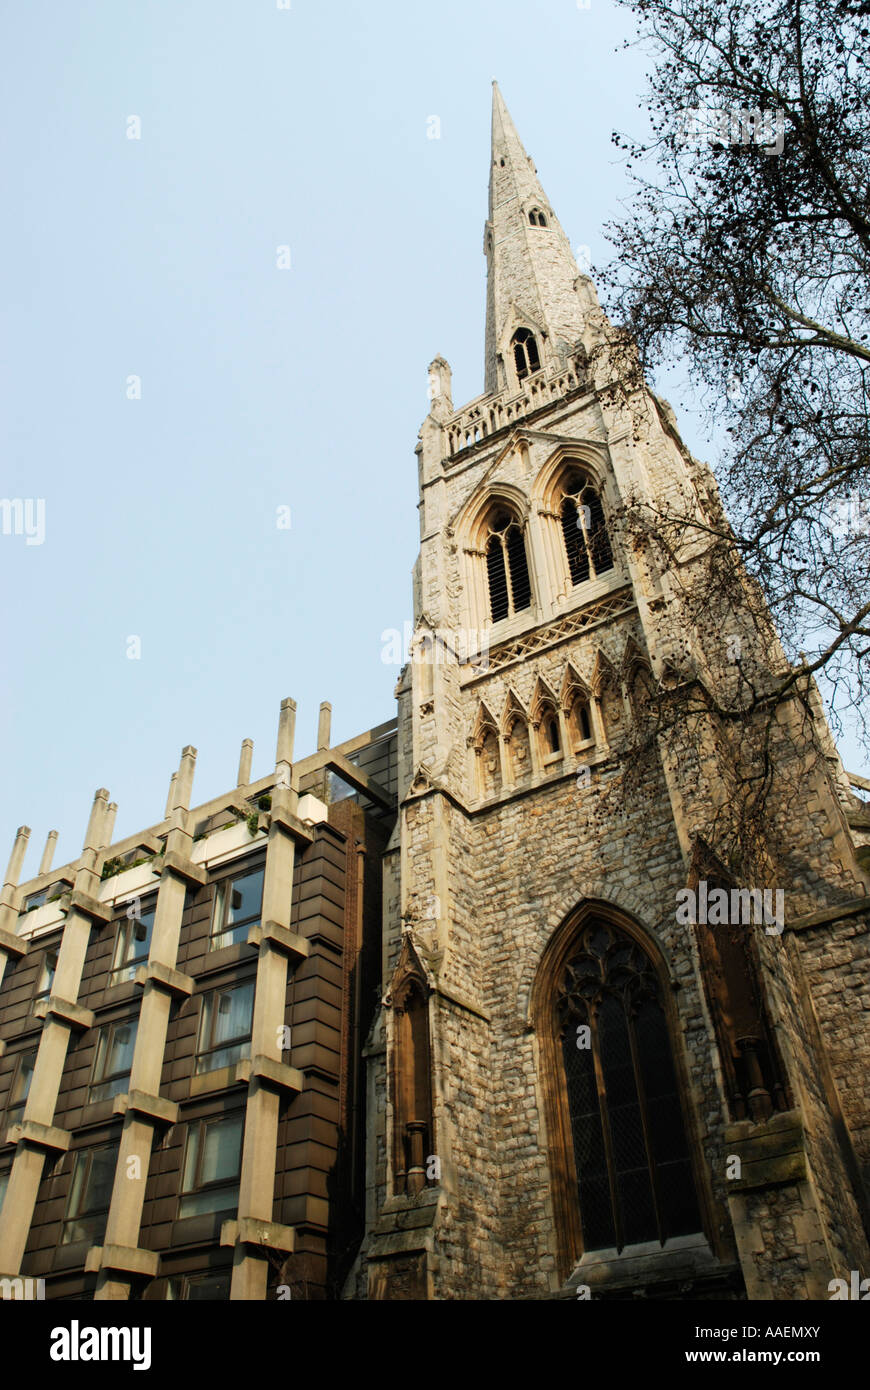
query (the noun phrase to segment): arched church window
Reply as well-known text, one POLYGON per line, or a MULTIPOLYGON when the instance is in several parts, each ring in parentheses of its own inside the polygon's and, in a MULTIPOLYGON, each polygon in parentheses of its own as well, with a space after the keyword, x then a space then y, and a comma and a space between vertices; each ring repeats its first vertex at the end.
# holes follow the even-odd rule
POLYGON ((566 554, 573 586, 583 583, 592 577, 598 577, 613 568, 614 562, 601 501, 597 491, 584 475, 573 469, 564 482, 560 513, 566 554))
POLYGON ((589 1250, 623 1247, 698 1232, 702 1227, 659 979, 652 962, 635 939, 608 922, 594 918, 585 925, 563 967, 557 989, 555 1021, 562 1058, 583 1248, 589 1250))
POLYGON ((530 375, 540 370, 540 361, 536 339, 530 330, 526 328, 521 328, 513 335, 512 344, 518 380, 522 381, 530 375))
POLYGON ((589 701, 582 696, 577 696, 572 704, 570 720, 575 746, 583 745, 591 742, 594 736, 589 701))
POLYGON ((544 721, 544 734, 547 752, 550 753, 557 753, 561 751, 561 744, 558 719, 555 714, 549 714, 544 721))
POLYGON ((523 531, 518 521, 505 509, 499 509, 493 514, 489 528, 490 532, 486 545, 486 559, 491 622, 497 622, 531 606, 531 586, 523 531))
POLYGON ((529 213, 529 220, 531 225, 539 227, 546 228, 548 224, 546 216, 542 210, 538 208, 533 208, 529 213))
POLYGON ((396 1015, 396 1039, 394 1085, 395 1188, 398 1193, 417 1194, 427 1183, 427 1157, 432 1147, 431 1066, 427 999, 419 981, 410 978, 395 992, 393 1001, 396 1015))

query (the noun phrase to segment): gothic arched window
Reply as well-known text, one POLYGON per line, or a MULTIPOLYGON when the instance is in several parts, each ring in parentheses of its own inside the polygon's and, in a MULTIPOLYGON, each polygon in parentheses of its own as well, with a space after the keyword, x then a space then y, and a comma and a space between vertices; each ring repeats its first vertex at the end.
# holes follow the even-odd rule
POLYGON ((636 940, 607 920, 589 918, 566 955, 558 977, 553 1022, 562 1064, 565 1107, 584 1250, 616 1248, 652 1241, 664 1244, 668 1238, 698 1232, 702 1227, 660 984, 654 965, 636 940))
POLYGON ((540 370, 540 359, 536 339, 530 330, 526 328, 521 328, 513 335, 512 344, 518 381, 522 382, 528 376, 540 370))
POLYGON ((614 562, 601 501, 597 491, 583 474, 573 469, 564 482, 560 513, 566 554, 572 582, 575 586, 612 569, 614 562))
POLYGON ((493 514, 489 524, 489 534, 485 548, 491 622, 497 622, 531 606, 531 586, 523 531, 517 519, 504 509, 500 509, 493 514))
POLYGON ((430 1053, 427 998, 420 980, 408 976, 393 993, 393 1005, 396 1017, 395 1053, 393 1083, 394 1123, 394 1176, 396 1193, 416 1194, 427 1182, 427 1159, 432 1147, 431 1059, 430 1053))
POLYGON ((575 746, 590 744, 594 739, 590 705, 589 701, 584 695, 577 695, 571 705, 569 726, 572 730, 575 746))
POLYGON ((546 228, 548 224, 546 216, 542 210, 538 208, 533 208, 529 213, 529 221, 532 226, 546 228))

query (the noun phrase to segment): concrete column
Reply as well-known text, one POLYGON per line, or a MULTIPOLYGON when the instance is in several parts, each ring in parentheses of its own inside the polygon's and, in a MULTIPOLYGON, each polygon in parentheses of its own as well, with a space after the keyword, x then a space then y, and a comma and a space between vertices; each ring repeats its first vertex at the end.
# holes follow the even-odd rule
POLYGON ((238 771, 237 786, 241 787, 248 786, 251 780, 251 776, 253 749, 253 741, 247 738, 242 741, 238 771))
POLYGON ((118 807, 117 803, 110 802, 108 806, 104 828, 103 832, 104 838, 101 848, 107 848, 111 845, 117 813, 118 807))
POLYGON ((175 804, 175 785, 177 777, 177 773, 173 772, 170 781, 165 811, 164 815, 164 819, 168 819, 175 804))
MULTIPOLYGON (((31 830, 26 826, 21 826, 17 830, 0 895, 0 933, 6 932, 11 936, 17 936, 19 898, 18 885, 31 830)), ((4 950, 0 939, 0 983, 3 977, 10 952, 4 950)))
POLYGON ((52 1126, 70 1036, 75 1029, 90 1026, 94 1019, 77 1005, 82 972, 93 920, 104 920, 106 915, 97 900, 100 881, 98 867, 108 807, 108 792, 101 788, 95 795, 81 855, 77 865, 73 893, 62 936, 52 994, 46 1005, 45 1019, 6 1194, 0 1213, 0 1272, 7 1275, 19 1274, 47 1153, 62 1151, 69 1147, 69 1135, 52 1126))
POLYGON ((58 830, 51 830, 48 834, 39 867, 39 876, 49 873, 52 864, 58 836, 58 830))
POLYGON ((134 1274, 156 1270, 156 1258, 138 1248, 142 1213, 155 1129, 173 1119, 172 1107, 158 1096, 173 993, 190 994, 193 982, 175 972, 187 883, 194 870, 190 863, 192 840, 189 827, 189 809, 197 750, 189 746, 182 753, 179 770, 172 778, 168 812, 171 824, 167 839, 139 1020, 116 1171, 95 1293, 95 1300, 128 1300, 134 1274))
POLYGON ((322 702, 319 711, 317 745, 318 751, 330 749, 332 705, 328 702, 322 702))
MULTIPOLYGON (((290 931, 295 843, 281 817, 295 815, 298 798, 291 781, 296 705, 291 699, 282 701, 276 753, 276 783, 272 796, 272 819, 267 847, 261 921, 290 931)), ((247 1098, 238 1213, 238 1229, 250 1221, 272 1225, 272 1216, 280 1100, 278 1090, 264 1087, 255 1075, 251 1081, 247 1098)), ((282 1050, 287 980, 287 956, 268 939, 260 940, 251 1040, 251 1059, 262 1057, 273 1063, 287 1063, 289 1058, 282 1050)), ((262 1301, 266 1296, 269 1268, 266 1252, 239 1239, 235 1243, 230 1299, 262 1301)))

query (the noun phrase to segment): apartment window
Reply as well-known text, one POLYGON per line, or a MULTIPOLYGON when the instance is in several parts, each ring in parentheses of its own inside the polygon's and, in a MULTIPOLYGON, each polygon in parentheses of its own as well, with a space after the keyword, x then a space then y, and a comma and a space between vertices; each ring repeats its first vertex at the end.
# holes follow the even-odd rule
POLYGON ((117 1160, 118 1146, 114 1145, 78 1151, 75 1155, 72 1181, 63 1228, 62 1245, 86 1240, 95 1245, 103 1238, 109 1208, 117 1160))
POLYGON ((238 1205, 242 1139, 244 1121, 243 1112, 239 1111, 230 1116, 191 1124, 188 1129, 179 1217, 183 1218, 235 1211, 238 1205))
POLYGON ((254 996, 254 981, 250 980, 232 988, 215 990, 203 996, 196 1064, 197 1075, 231 1065, 249 1054, 251 1034, 254 996))
POLYGON ((2 1210, 3 1202, 8 1184, 11 1171, 7 1170, 0 1173, 0 1210, 2 1210))
POLYGON ((262 905, 264 871, 261 867, 243 875, 221 881, 217 888, 212 933, 211 948, 216 949, 246 942, 249 925, 260 920, 262 905))
POLYGON ((156 908, 156 899, 149 907, 141 911, 137 917, 126 918, 121 922, 118 932, 112 970, 109 984, 114 985, 134 979, 137 968, 148 960, 156 908))
POLYGON ((190 1301, 222 1301, 229 1300, 231 1276, 230 1270, 171 1278, 167 1282, 167 1300, 190 1301))
POLYGON ((53 987, 58 958, 57 952, 47 952, 43 958, 38 981, 37 991, 35 995, 36 999, 44 998, 49 996, 53 987))
POLYGON ((38 1049, 35 1048, 20 1054, 7 1108, 7 1122, 11 1124, 16 1123, 22 1116, 29 1092, 38 1049))
POLYGON ((137 1019, 110 1024, 99 1031, 93 1078, 89 1093, 89 1102, 95 1102, 105 1100, 128 1090, 137 1030, 137 1019))

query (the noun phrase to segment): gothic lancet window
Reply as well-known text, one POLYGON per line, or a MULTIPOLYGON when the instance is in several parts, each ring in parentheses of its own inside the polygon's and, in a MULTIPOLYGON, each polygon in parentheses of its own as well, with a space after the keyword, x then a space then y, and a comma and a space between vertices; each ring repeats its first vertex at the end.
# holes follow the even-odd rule
POLYGON ((529 213, 529 221, 532 226, 546 228, 548 224, 545 213, 540 208, 532 208, 529 213))
POLYGON ((489 529, 490 533, 486 545, 486 559, 491 622, 497 622, 531 606, 531 586, 523 532, 517 520, 507 510, 501 509, 492 516, 489 529))
POLYGON ((396 1192, 413 1195, 426 1186, 428 1158, 432 1151, 431 1067, 427 999, 421 980, 409 974, 394 991, 392 1000, 396 1015, 396 1035, 394 1085, 394 1167, 396 1192))
POLYGON ((589 1250, 623 1247, 698 1232, 701 1222, 658 974, 638 942, 609 922, 592 917, 583 928, 563 966, 556 996, 555 1023, 563 1067, 583 1248, 589 1250))
POLYGON ((512 346, 518 381, 522 382, 528 376, 540 370, 540 359, 536 339, 529 329, 521 328, 513 335, 512 346))
MULTIPOLYGON (((756 950, 752 942, 750 928, 743 922, 740 890, 731 878, 714 870, 699 874, 705 863, 697 848, 690 883, 697 895, 703 880, 703 895, 710 905, 695 923, 704 987, 715 1028, 731 1116, 736 1120, 751 1119, 756 1122, 767 1119, 773 1111, 786 1111, 791 1104, 787 1079, 765 1004, 756 950), (718 904, 724 891, 725 921, 719 924, 718 904)), ((747 914, 751 894, 746 893, 747 914)))
POLYGON ((589 701, 582 696, 577 696, 571 707, 570 723, 574 737, 575 745, 584 745, 593 741, 594 736, 589 701))
POLYGON ((602 505, 597 491, 582 474, 573 470, 565 480, 560 510, 565 549, 572 583, 575 587, 614 568, 614 562, 602 505))

